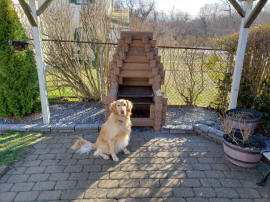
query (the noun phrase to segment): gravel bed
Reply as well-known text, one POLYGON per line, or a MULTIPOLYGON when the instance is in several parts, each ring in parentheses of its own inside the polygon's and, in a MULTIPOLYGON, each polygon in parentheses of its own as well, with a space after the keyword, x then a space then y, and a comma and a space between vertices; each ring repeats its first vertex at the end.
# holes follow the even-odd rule
MULTIPOLYGON (((105 112, 104 105, 102 104, 91 102, 77 102, 79 103, 65 104, 50 105, 51 124, 87 124, 85 123, 94 124, 100 124, 104 122, 104 116, 105 112)), ((181 106, 176 108, 168 108, 167 112, 166 125, 182 124, 186 124, 203 123, 214 127, 218 129, 221 127, 221 121, 218 116, 216 112, 210 110, 202 107, 181 106)), ((30 120, 26 121, 22 119, 16 121, 11 119, 6 119, 0 118, 0 124, 23 123, 42 123, 41 115, 37 115, 36 120, 30 120)))
POLYGON ((166 125, 185 124, 191 124, 202 123, 216 128, 219 129, 222 127, 222 121, 218 115, 218 113, 216 112, 203 107, 182 106, 175 108, 169 108, 167 109, 166 118, 166 125))
MULTIPOLYGON (((89 103, 90 102, 78 102, 76 103, 72 103, 51 105, 49 108, 50 108, 50 123, 53 124, 71 124, 78 123, 76 124, 96 123, 100 123, 104 122, 104 116, 105 112, 104 105, 102 104, 97 103, 93 102, 89 103)), ((37 123, 41 124, 42 120, 41 115, 39 115, 36 120, 24 121, 20 119, 17 122, 23 123, 33 124, 37 123)), ((16 123, 16 122, 15 120, 7 119, 0 118, 0 123, 5 124, 16 123)))

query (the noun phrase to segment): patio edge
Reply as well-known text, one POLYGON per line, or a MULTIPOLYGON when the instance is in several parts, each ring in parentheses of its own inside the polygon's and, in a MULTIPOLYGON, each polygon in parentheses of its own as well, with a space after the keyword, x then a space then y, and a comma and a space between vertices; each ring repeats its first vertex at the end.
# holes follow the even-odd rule
POLYGON ((5 165, 1 166, 0 167, 0 180, 1 178, 1 177, 5 175, 9 169, 9 167, 5 165))
MULTIPOLYGON (((84 131, 99 132, 101 128, 101 124, 46 124, 0 124, 0 131, 6 131, 10 130, 19 131, 26 131, 47 132, 82 132, 84 131)), ((162 127, 162 129, 161 133, 170 134, 194 134, 205 136, 209 138, 211 138, 220 143, 223 138, 223 132, 219 130, 204 124, 178 124, 176 125, 167 125, 162 127)))
POLYGON ((224 132, 215 128, 209 126, 204 124, 194 124, 194 132, 196 135, 200 135, 209 139, 219 144, 222 144, 223 142, 223 138, 224 132))
MULTIPOLYGON (((26 131, 45 132, 82 132, 84 131, 99 132, 101 128, 101 124, 46 124, 0 124, 0 131, 6 131, 10 130, 17 131, 26 131)), ((178 134, 192 134, 194 133, 194 129, 193 125, 181 124, 177 124, 179 125, 167 125, 162 127, 162 129, 161 133, 178 134)))

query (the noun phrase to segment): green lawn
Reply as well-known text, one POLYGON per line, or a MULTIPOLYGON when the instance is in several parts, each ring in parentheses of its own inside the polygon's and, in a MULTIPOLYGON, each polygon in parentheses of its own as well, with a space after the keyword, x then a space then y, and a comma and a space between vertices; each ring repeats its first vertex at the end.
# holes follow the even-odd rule
MULTIPOLYGON (((47 72, 46 78, 47 82, 48 96, 49 99, 53 98, 57 98, 63 96, 75 96, 75 95, 72 91, 70 87, 67 87, 57 88, 52 81, 53 79, 47 72)), ((58 85, 60 84, 59 82, 58 85)), ((71 99, 70 100, 71 102, 71 99)))
POLYGON ((6 165, 10 166, 15 160, 19 159, 24 158, 27 152, 27 147, 28 147, 34 144, 39 141, 40 141, 42 134, 40 133, 21 132, 11 131, 7 131, 0 135, 0 165, 6 165))
MULTIPOLYGON (((60 85, 58 86, 64 85, 64 82, 60 82, 58 81, 56 82, 52 75, 51 76, 48 72, 46 75, 47 84, 48 96, 49 99, 63 97, 61 96, 69 97, 73 97, 77 95, 73 92, 71 87, 58 87, 54 84, 60 85)), ((71 101, 79 101, 79 98, 65 98, 66 100, 71 101)), ((94 69, 91 71, 93 72, 92 74, 95 80, 96 80, 96 70, 94 69)), ((86 83, 87 82, 87 78, 86 77, 83 79, 86 83)))

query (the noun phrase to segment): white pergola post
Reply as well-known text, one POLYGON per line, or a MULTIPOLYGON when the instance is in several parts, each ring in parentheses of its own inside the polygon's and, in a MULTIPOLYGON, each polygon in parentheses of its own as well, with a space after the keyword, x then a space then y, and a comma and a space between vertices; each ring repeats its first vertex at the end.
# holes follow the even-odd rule
POLYGON ((100 44, 100 70, 101 86, 101 100, 104 104, 104 100, 105 92, 104 84, 103 73, 104 75, 103 68, 104 70, 103 65, 103 44, 100 44))
POLYGON ((233 109, 236 108, 237 104, 238 95, 240 84, 241 77, 244 59, 248 35, 249 28, 244 28, 246 20, 247 20, 252 10, 253 0, 248 0, 243 2, 243 8, 245 12, 245 16, 243 17, 242 18, 240 29, 240 33, 238 41, 237 53, 236 54, 235 65, 231 90, 231 94, 230 98, 229 109, 233 109))
POLYGON ((35 56, 37 65, 38 73, 39 85, 41 102, 42 110, 43 123, 45 124, 49 124, 50 122, 50 115, 48 99, 47 87, 46 78, 46 74, 45 67, 42 50, 42 43, 40 35, 39 24, 39 19, 38 19, 36 7, 35 0, 29 0, 29 6, 31 9, 33 16, 34 17, 37 24, 37 26, 32 26, 33 35, 35 51, 35 56))
POLYGON ((248 34, 249 28, 259 14, 263 7, 264 7, 268 0, 259 0, 254 9, 252 11, 253 1, 254 0, 238 0, 243 2, 243 10, 236 0, 228 0, 236 10, 242 18, 240 29, 240 35, 239 35, 237 51, 234 71, 232 85, 231 90, 231 94, 229 106, 229 109, 234 109, 235 107, 236 109, 238 96, 241 77, 246 47, 248 36, 248 34))

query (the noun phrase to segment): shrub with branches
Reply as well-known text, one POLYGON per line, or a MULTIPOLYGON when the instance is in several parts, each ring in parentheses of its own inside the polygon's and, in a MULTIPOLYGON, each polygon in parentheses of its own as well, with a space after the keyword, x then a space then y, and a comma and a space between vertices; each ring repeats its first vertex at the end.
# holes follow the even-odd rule
POLYGON ((175 89, 179 96, 182 98, 186 105, 195 105, 196 102, 200 94, 202 93, 206 86, 204 69, 204 65, 206 56, 204 51, 199 51, 190 49, 192 50, 185 50, 180 54, 170 54, 170 58, 169 71, 173 80, 175 89), (181 67, 181 69, 178 68, 181 67))
POLYGON ((232 59, 232 55, 228 54, 227 52, 221 51, 216 51, 207 58, 205 66, 207 70, 208 77, 214 84, 216 88, 217 92, 213 98, 212 101, 209 106, 216 109, 217 110, 221 113, 223 113, 228 107, 228 94, 230 90, 231 71, 232 59))
MULTIPOLYGON (((264 117, 267 122, 270 129, 270 107, 270 87, 269 83, 270 73, 270 25, 266 24, 251 28, 249 33, 245 56, 238 98, 238 107, 249 108, 253 108, 264 113, 264 117)), ((221 47, 226 50, 231 54, 235 54, 237 49, 237 44, 239 33, 237 33, 230 35, 224 37, 224 38, 216 40, 216 43, 221 47)), ((230 82, 232 80, 227 78, 227 82, 230 82)), ((226 86, 226 81, 221 84, 226 86)))
MULTIPOLYGON (((248 39, 244 61, 241 82, 240 86, 239 95, 238 106, 243 107, 250 108, 254 108, 262 89, 263 91, 263 81, 266 80, 270 73, 270 45, 270 25, 260 25, 256 27, 251 28, 248 39)), ((217 40, 217 44, 232 54, 236 53, 237 46, 237 42, 239 33, 234 33, 236 34, 226 36, 222 39, 217 40)))
POLYGON ((79 98, 86 100, 91 100, 100 101, 102 96, 102 86, 104 86, 104 91, 106 91, 106 76, 113 48, 113 46, 101 46, 98 42, 111 42, 117 35, 118 27, 112 27, 111 18, 107 11, 106 0, 97 1, 93 4, 82 5, 80 12, 80 23, 79 27, 72 22, 73 13, 69 6, 69 3, 65 1, 60 1, 54 4, 43 16, 43 22, 42 27, 44 35, 51 39, 62 40, 60 39, 73 40, 78 38, 83 41, 91 41, 97 43, 82 43, 48 42, 44 43, 45 62, 50 67, 47 71, 50 78, 57 84, 58 88, 67 89, 71 89, 74 95, 79 98))

